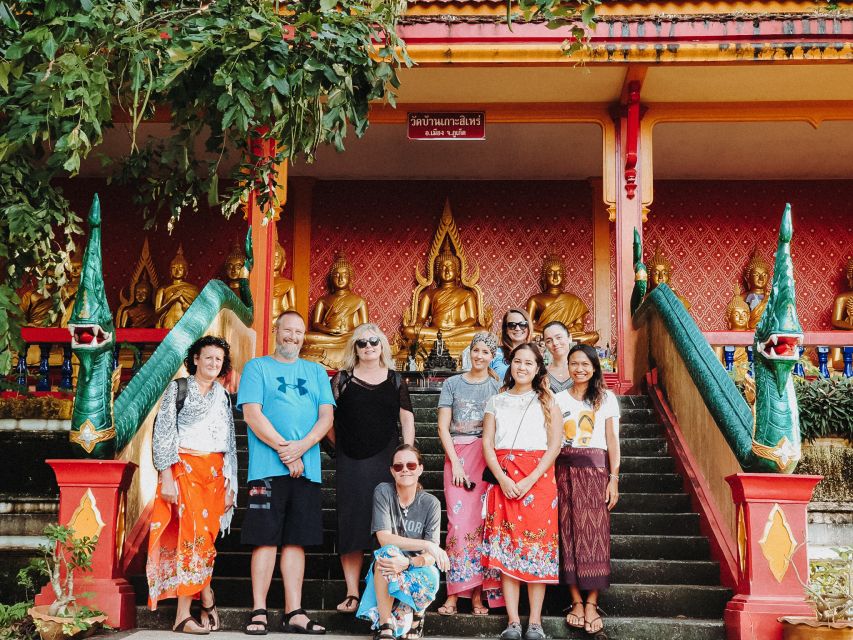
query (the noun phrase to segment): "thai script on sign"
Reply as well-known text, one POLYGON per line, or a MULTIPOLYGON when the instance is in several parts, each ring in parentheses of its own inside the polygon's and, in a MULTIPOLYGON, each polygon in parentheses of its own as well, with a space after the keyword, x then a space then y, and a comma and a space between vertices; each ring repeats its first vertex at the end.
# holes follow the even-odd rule
POLYGON ((485 112, 408 112, 408 138, 412 140, 485 140, 485 112))

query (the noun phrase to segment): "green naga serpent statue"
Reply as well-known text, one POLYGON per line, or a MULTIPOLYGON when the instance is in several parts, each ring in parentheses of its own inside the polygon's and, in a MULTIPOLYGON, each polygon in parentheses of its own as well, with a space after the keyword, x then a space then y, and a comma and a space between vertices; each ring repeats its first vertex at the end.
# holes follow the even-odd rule
MULTIPOLYGON (((754 376, 756 395, 754 414, 736 388, 693 319, 666 284, 660 284, 647 295, 635 316, 635 322, 643 322, 649 308, 656 308, 692 379, 741 467, 751 472, 792 473, 801 457, 801 444, 798 407, 792 377, 803 335, 796 311, 794 272, 790 251, 793 230, 790 204, 786 205, 780 227, 772 287, 766 308, 754 336, 754 376)), ((634 252, 636 275, 632 297, 632 308, 646 290, 645 268, 637 257, 642 255, 636 231, 634 252)))
MULTIPOLYGON (((221 309, 231 309, 245 325, 250 325, 254 316, 247 278, 242 279, 240 286, 241 300, 221 281, 213 280, 206 285, 180 320, 120 394, 115 397, 120 369, 115 367, 113 355, 116 346, 114 322, 108 306, 103 279, 101 251, 101 212, 99 199, 95 194, 88 218, 90 232, 83 260, 83 267, 77 296, 68 325, 71 336, 71 346, 80 363, 71 426, 70 438, 75 454, 80 457, 111 459, 130 441, 180 366, 189 346, 204 333, 221 309)), ((252 270, 251 228, 246 241, 246 269, 252 270)))
POLYGON ((790 204, 786 204, 781 222, 771 290, 767 306, 756 329, 754 339, 754 362, 756 393, 755 412, 755 429, 752 446, 752 453, 760 459, 759 463, 775 465, 777 472, 791 473, 801 457, 801 444, 798 406, 791 373, 799 357, 799 346, 803 340, 803 331, 796 312, 794 271, 790 251, 790 246, 793 230, 790 204))

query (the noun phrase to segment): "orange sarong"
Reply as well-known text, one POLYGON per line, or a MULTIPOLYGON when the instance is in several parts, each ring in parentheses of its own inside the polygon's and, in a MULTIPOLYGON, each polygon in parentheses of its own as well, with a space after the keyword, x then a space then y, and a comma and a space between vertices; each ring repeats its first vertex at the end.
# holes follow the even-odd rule
POLYGON ((155 611, 158 600, 180 596, 197 596, 211 580, 216 552, 214 544, 220 528, 220 517, 224 514, 226 482, 223 472, 224 457, 222 453, 194 454, 179 452, 180 461, 171 467, 178 489, 178 504, 174 505, 161 498, 161 484, 157 491, 151 520, 146 571, 149 590, 149 608, 155 611))

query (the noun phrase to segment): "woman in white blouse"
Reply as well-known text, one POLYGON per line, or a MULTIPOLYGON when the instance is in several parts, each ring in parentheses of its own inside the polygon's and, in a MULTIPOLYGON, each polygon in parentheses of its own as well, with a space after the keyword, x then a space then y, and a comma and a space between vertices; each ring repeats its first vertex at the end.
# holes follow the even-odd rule
POLYGON ((218 532, 229 528, 237 493, 237 468, 235 431, 230 399, 227 392, 217 380, 230 372, 230 347, 224 339, 206 335, 191 346, 184 363, 190 377, 172 381, 167 388, 155 423, 152 444, 154 464, 159 473, 159 483, 151 520, 148 557, 146 571, 149 588, 149 606, 154 611, 160 599, 177 597, 177 611, 173 630, 180 633, 203 635, 220 628, 220 620, 210 585, 216 553, 214 543, 218 532), (197 596, 201 597, 202 619, 198 622, 190 614, 191 601, 197 596))

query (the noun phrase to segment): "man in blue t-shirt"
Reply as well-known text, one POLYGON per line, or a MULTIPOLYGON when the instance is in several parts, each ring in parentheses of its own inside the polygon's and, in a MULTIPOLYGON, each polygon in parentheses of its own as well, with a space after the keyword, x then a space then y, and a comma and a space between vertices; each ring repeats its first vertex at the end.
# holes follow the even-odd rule
POLYGON ((321 469, 319 443, 332 426, 334 401, 327 373, 319 364, 299 358, 305 332, 305 321, 296 311, 286 311, 277 318, 275 325, 275 355, 252 359, 244 367, 237 400, 248 425, 248 505, 242 526, 241 543, 254 546, 251 563, 253 610, 246 632, 254 634, 265 634, 267 625, 266 600, 274 569, 278 546, 282 548, 280 567, 284 583, 285 603, 284 632, 322 634, 326 631, 308 618, 301 606, 301 599, 305 560, 304 546, 322 544, 321 469))

